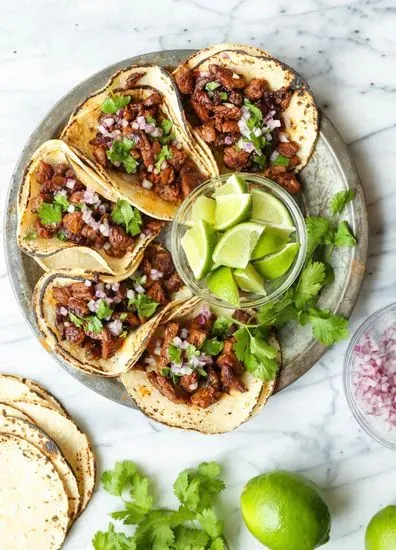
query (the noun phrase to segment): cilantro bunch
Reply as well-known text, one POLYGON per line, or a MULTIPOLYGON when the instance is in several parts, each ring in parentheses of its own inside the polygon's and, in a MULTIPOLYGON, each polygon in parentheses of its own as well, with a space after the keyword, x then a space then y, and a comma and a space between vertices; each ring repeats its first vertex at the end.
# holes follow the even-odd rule
POLYGON ((355 192, 350 190, 337 193, 332 199, 330 205, 331 217, 307 217, 306 222, 308 239, 306 260, 305 265, 295 285, 290 289, 277 301, 261 307, 258 313, 258 321, 263 325, 272 325, 280 328, 290 321, 296 321, 302 325, 311 324, 314 337, 324 345, 328 346, 348 337, 348 323, 347 319, 326 309, 320 309, 317 305, 322 289, 334 280, 334 274, 333 269, 329 262, 335 247, 355 246, 356 240, 347 222, 338 220, 346 205, 355 197, 355 192))
POLYGON ((128 201, 119 198, 111 213, 112 220, 116 223, 125 227, 126 232, 134 236, 138 235, 141 231, 141 226, 143 222, 141 215, 138 209, 131 206, 128 201))
POLYGON ((102 476, 102 484, 107 492, 122 499, 124 508, 111 514, 112 518, 128 526, 135 526, 135 531, 131 535, 116 531, 114 525, 110 523, 107 531, 99 531, 95 534, 92 543, 95 550, 225 550, 227 546, 223 534, 223 523, 218 518, 214 508, 215 497, 226 487, 220 476, 222 470, 216 462, 202 463, 196 468, 186 470, 180 473, 173 486, 174 493, 179 501, 179 507, 174 510, 154 507, 154 499, 149 479, 141 473, 132 461, 117 462, 113 470, 104 472, 102 476))

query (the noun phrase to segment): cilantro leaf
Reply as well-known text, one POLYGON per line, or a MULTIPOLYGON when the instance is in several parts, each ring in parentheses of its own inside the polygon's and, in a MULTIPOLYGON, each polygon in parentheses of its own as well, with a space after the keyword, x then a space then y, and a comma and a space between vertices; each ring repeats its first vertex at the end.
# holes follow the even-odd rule
POLYGON ((307 258, 310 258, 318 246, 325 241, 326 237, 328 237, 331 230, 330 220, 326 218, 320 217, 311 217, 306 218, 306 226, 308 239, 307 246, 307 258))
POLYGON ((141 522, 148 512, 146 508, 140 506, 133 502, 126 501, 124 504, 125 508, 124 510, 116 511, 111 513, 111 518, 122 521, 126 525, 135 525, 141 522))
POLYGON ((234 334, 236 341, 233 345, 233 349, 238 359, 243 362, 244 361, 245 353, 248 348, 250 344, 250 337, 249 333, 247 329, 243 327, 239 328, 234 334))
POLYGON ((31 232, 29 232, 24 238, 24 240, 28 241, 31 240, 35 240, 37 237, 37 233, 33 231, 31 232))
POLYGON ((70 205, 69 201, 67 200, 66 196, 61 193, 57 193, 54 197, 54 203, 58 205, 62 208, 63 211, 67 211, 70 205))
POLYGON ((161 122, 160 124, 163 131, 164 135, 166 135, 170 134, 171 131, 173 126, 173 122, 168 119, 164 118, 161 122))
POLYGON ((224 483, 219 477, 221 470, 220 466, 215 462, 204 462, 194 469, 188 469, 182 472, 179 475, 174 484, 174 490, 175 494, 182 504, 194 512, 199 512, 207 508, 211 508, 213 503, 213 496, 222 491, 225 487, 224 483))
POLYGON ((301 309, 308 301, 319 293, 323 285, 323 282, 326 276, 326 266, 320 262, 310 262, 304 269, 301 274, 296 288, 295 299, 295 305, 297 309, 301 309))
POLYGON ((61 231, 60 231, 56 233, 56 238, 61 241, 65 241, 67 240, 67 236, 61 231))
POLYGON ((226 550, 226 546, 223 538, 218 537, 213 541, 212 542, 209 550, 226 550))
POLYGON ((136 547, 132 537, 128 537, 123 533, 117 533, 114 529, 114 525, 110 522, 109 527, 107 532, 98 531, 95 535, 92 541, 93 546, 95 550, 136 550, 136 547))
POLYGON ((267 160, 265 155, 253 155, 253 162, 259 166, 262 170, 264 170, 267 164, 267 160))
POLYGON ((228 99, 228 94, 225 92, 220 92, 220 99, 223 101, 227 101, 228 99))
POLYGON ((348 320, 341 316, 333 314, 330 310, 323 310, 316 308, 310 308, 305 315, 305 321, 309 321, 311 324, 315 338, 325 345, 329 346, 343 339, 347 338, 349 333, 348 328, 348 320))
POLYGON ((105 99, 101 106, 101 112, 108 114, 114 114, 119 110, 123 108, 130 103, 131 97, 127 95, 113 94, 111 96, 105 99))
POLYGON ((217 340, 217 338, 213 338, 209 339, 206 339, 201 347, 201 351, 207 354, 207 355, 216 356, 221 352, 224 347, 224 342, 217 340))
POLYGON ((212 92, 222 85, 220 83, 215 81, 210 81, 212 82, 208 82, 205 87, 206 91, 208 91, 212 92))
POLYGON ((337 214, 341 213, 347 204, 355 198, 356 193, 354 190, 348 189, 349 190, 339 192, 334 195, 331 201, 331 210, 333 214, 337 214))
POLYGON ((246 369, 251 372, 256 377, 262 380, 273 380, 279 368, 276 349, 265 341, 258 331, 253 336, 246 327, 242 327, 233 334, 237 341, 232 345, 238 359, 243 362, 246 369))
POLYGON ((111 214, 112 220, 116 223, 125 227, 126 231, 133 236, 135 236, 141 232, 142 218, 139 210, 131 206, 129 202, 123 199, 118 199, 117 203, 113 208, 111 214))
POLYGON ((233 320, 224 316, 218 316, 214 322, 211 333, 214 337, 224 338, 233 323, 233 320))
POLYGON ((161 148, 161 151, 157 154, 155 164, 155 168, 159 173, 161 170, 161 166, 164 161, 170 158, 172 158, 172 153, 168 146, 164 144, 161 148))
POLYGON ((117 496, 121 496, 124 490, 131 485, 134 477, 137 471, 136 465, 132 461, 126 460, 121 462, 117 462, 112 470, 106 471, 102 474, 101 481, 106 491, 112 495, 117 496))
POLYGON ((289 158, 283 155, 279 154, 276 158, 272 163, 275 166, 283 166, 287 167, 289 164, 289 158))
POLYGON ((113 140, 111 148, 106 151, 106 154, 111 163, 115 164, 117 167, 120 163, 123 165, 127 173, 135 173, 139 164, 139 163, 131 154, 130 156, 130 152, 135 146, 135 141, 127 138, 123 138, 122 140, 113 140))
POLYGON ((261 110, 250 102, 249 99, 245 98, 244 100, 244 104, 248 109, 250 111, 251 117, 249 118, 253 118, 255 122, 254 125, 258 125, 256 124, 263 121, 263 115, 261 110))
POLYGON ((103 329, 103 325, 101 321, 98 317, 94 316, 91 316, 86 318, 86 331, 96 333, 94 334, 99 334, 102 330, 103 329))
POLYGON ((113 312, 113 311, 109 306, 106 300, 102 299, 97 306, 96 315, 100 320, 105 319, 111 316, 113 312))
POLYGON ((204 510, 199 514, 198 514, 197 518, 201 526, 208 534, 212 538, 217 538, 221 536, 223 532, 223 522, 219 521, 213 508, 209 508, 204 510))
POLYGON ((199 529, 188 528, 181 526, 176 529, 175 550, 205 550, 209 541, 209 537, 207 533, 199 529))
POLYGON ((281 296, 281 298, 276 301, 272 302, 260 307, 257 316, 259 323, 263 325, 268 326, 274 325, 277 326, 277 322, 281 314, 282 314, 286 311, 290 311, 294 304, 294 289, 289 289, 286 293, 281 296))
POLYGON ((135 309, 139 317, 148 319, 154 314, 159 304, 158 302, 154 301, 151 297, 143 293, 139 293, 134 296, 136 297, 128 299, 128 309, 135 309))
POLYGON ((186 352, 187 360, 190 361, 195 357, 197 357, 200 355, 200 351, 194 346, 195 345, 189 344, 186 349, 186 352))
POLYGON ((84 324, 84 319, 81 318, 74 314, 73 312, 69 311, 69 318, 72 323, 78 327, 82 327, 84 324))
POLYGON ((62 220, 62 206, 58 204, 51 204, 43 202, 39 207, 37 212, 41 223, 45 225, 48 225, 56 223, 60 223, 62 220))
POLYGON ((136 550, 173 550, 174 534, 170 524, 172 519, 172 512, 169 510, 164 509, 160 510, 154 510, 148 513, 143 520, 137 527, 134 538, 136 545, 136 550))
POLYGON ((335 236, 334 243, 337 247, 345 246, 351 247, 355 246, 357 241, 352 232, 347 221, 343 221, 339 223, 335 236))
POLYGON ((174 344, 170 344, 167 351, 169 359, 172 362, 179 364, 181 363, 181 349, 176 347, 174 344))

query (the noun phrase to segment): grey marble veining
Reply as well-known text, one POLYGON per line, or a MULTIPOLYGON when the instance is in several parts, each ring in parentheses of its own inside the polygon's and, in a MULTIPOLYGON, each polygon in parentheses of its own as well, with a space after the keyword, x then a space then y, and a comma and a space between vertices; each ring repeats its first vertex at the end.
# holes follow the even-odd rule
MULTIPOLYGON (((2 14, 0 26, 0 120, 2 124, 0 155, 1 193, 3 197, 15 163, 27 137, 56 100, 78 82, 107 65, 139 53, 168 48, 198 47, 227 40, 247 42, 264 47, 296 68, 309 80, 318 102, 335 123, 349 145, 362 178, 368 202, 371 233, 368 272, 359 301, 351 320, 352 330, 372 311, 395 300, 396 210, 394 158, 396 135, 396 8, 394 0, 365 1, 327 0, 275 0, 271 2, 256 0, 148 0, 144 4, 122 0, 112 3, 99 0, 60 2, 24 0, 6 5, 0 1, 2 14)), ((173 504, 169 488, 179 470, 203 460, 217 459, 224 463, 228 487, 223 499, 232 550, 257 550, 261 548, 241 524, 237 503, 243 483, 260 471, 277 467, 300 471, 321 485, 333 510, 334 523, 329 550, 362 550, 364 527, 377 509, 395 501, 394 484, 396 469, 395 454, 371 441, 358 427, 347 407, 340 378, 346 342, 334 347, 305 377, 272 399, 262 414, 230 435, 208 437, 169 430, 151 422, 139 414, 116 405, 83 388, 52 361, 32 335, 16 304, 0 257, 0 372, 22 373, 46 384, 64 403, 92 436, 101 469, 109 467, 118 459, 130 458, 142 464, 157 483, 163 504, 173 504)), ((117 501, 98 489, 89 508, 73 528, 64 546, 65 550, 88 549, 94 532, 108 524, 107 512, 117 507, 117 501)))

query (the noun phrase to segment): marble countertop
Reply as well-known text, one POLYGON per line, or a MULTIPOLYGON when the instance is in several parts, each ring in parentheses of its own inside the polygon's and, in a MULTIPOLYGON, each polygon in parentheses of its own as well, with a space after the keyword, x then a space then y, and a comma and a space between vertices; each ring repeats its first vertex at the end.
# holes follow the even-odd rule
MULTIPOLYGON (((1 208, 13 167, 29 134, 54 103, 73 86, 101 68, 132 55, 167 48, 198 48, 209 44, 232 40, 260 45, 303 73, 315 92, 317 101, 339 128, 357 164, 367 197, 371 232, 368 270, 360 298, 351 320, 352 331, 370 313, 394 300, 396 256, 396 207, 394 157, 396 134, 396 41, 396 8, 393 0, 273 0, 269 3, 256 0, 147 0, 144 5, 122 0, 113 3, 102 0, 60 2, 21 0, 3 9, 0 38, 0 117, 2 129, 0 140, 1 208)), ((170 430, 153 423, 136 412, 116 405, 80 385, 53 361, 34 338, 13 298, 2 254, 0 261, 1 298, 0 321, 0 372, 24 374, 46 385, 65 405, 91 436, 97 453, 100 470, 111 467, 116 460, 128 458, 140 463, 157 483, 162 504, 171 503, 170 487, 178 471, 204 460, 216 459, 224 465, 228 488, 225 494, 225 521, 233 550, 262 548, 243 527, 238 510, 238 497, 245 481, 260 472, 277 467, 301 472, 322 486, 333 512, 332 538, 327 550, 362 550, 364 527, 376 510, 395 501, 394 482, 396 471, 395 454, 375 443, 359 429, 346 404, 341 377, 346 342, 335 346, 304 378, 271 399, 263 413, 231 434, 210 437, 170 430)), ((108 525, 108 512, 118 504, 98 488, 86 513, 74 526, 64 546, 65 550, 88 549, 94 532, 108 525)))

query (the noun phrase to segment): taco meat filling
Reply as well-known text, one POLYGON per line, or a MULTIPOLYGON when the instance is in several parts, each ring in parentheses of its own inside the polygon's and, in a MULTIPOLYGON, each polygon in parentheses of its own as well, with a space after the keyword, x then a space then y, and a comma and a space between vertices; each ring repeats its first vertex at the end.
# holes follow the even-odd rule
POLYGON ((165 117, 161 109, 163 99, 159 93, 154 91, 150 96, 141 101, 134 101, 130 96, 117 94, 106 99, 101 108, 104 114, 98 119, 97 134, 90 144, 94 146, 93 155, 97 162, 104 168, 110 166, 126 173, 133 174, 137 173, 142 187, 148 190, 152 189, 164 200, 170 202, 180 202, 196 187, 205 179, 199 171, 195 163, 176 138, 172 121, 165 117))
POLYGON ((225 67, 215 64, 210 64, 208 72, 196 70, 192 71, 186 66, 182 66, 175 75, 175 80, 180 91, 188 99, 186 106, 195 121, 199 135, 208 145, 222 148, 224 165, 233 170, 253 172, 260 171, 292 193, 297 193, 300 189, 300 184, 291 170, 301 162, 298 155, 299 145, 288 137, 288 126, 290 122, 284 112, 290 102, 292 91, 286 87, 274 91, 270 89, 267 81, 263 79, 252 79, 249 83, 240 75, 225 67))
POLYGON ((56 307, 56 326, 62 339, 85 349, 88 357, 95 359, 109 359, 115 354, 130 331, 140 326, 171 302, 175 293, 179 290, 182 284, 180 279, 175 271, 170 253, 160 245, 150 244, 146 250, 138 271, 130 278, 120 283, 105 283, 99 279, 73 283, 68 286, 55 286, 52 291, 56 307))
POLYGON ((203 408, 209 407, 221 398, 223 394, 231 391, 244 392, 246 389, 241 377, 244 372, 244 366, 236 357, 233 346, 236 341, 233 335, 237 327, 232 321, 223 317, 217 317, 204 307, 200 314, 190 321, 183 324, 176 321, 170 321, 163 326, 162 336, 154 335, 147 347, 138 364, 133 367, 146 370, 149 381, 163 395, 172 402, 179 404, 187 404, 203 408))
POLYGON ((78 245, 91 247, 103 251, 109 256, 120 258, 134 249, 137 240, 141 233, 148 235, 159 232, 164 223, 142 214, 125 200, 120 200, 116 203, 106 200, 92 189, 88 188, 79 181, 73 169, 67 164, 60 164, 53 166, 41 160, 36 173, 37 179, 40 185, 40 193, 32 200, 32 210, 37 216, 34 223, 35 231, 29 234, 29 239, 40 237, 49 239, 54 237, 62 241, 72 242, 78 245))

